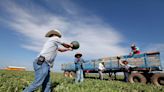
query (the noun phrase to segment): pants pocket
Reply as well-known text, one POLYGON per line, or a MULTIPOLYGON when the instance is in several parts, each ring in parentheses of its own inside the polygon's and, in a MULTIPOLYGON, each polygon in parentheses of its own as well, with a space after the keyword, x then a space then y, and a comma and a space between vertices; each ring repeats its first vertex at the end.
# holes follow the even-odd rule
POLYGON ((36 60, 35 62, 34 60, 33 65, 35 71, 36 71, 40 69, 42 65, 38 65, 36 60))

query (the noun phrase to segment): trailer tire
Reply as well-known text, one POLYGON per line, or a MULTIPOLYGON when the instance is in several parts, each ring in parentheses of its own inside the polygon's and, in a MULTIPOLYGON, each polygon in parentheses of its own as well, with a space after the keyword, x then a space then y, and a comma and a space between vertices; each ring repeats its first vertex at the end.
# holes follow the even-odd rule
POLYGON ((136 82, 145 84, 147 81, 146 77, 142 74, 140 73, 134 73, 130 74, 129 78, 129 82, 132 83, 136 83, 136 82))
POLYGON ((64 77, 68 77, 69 76, 69 72, 65 71, 64 73, 64 77))
POLYGON ((69 75, 70 79, 71 78, 75 77, 75 72, 70 72, 69 75))
POLYGON ((155 85, 159 86, 164 85, 164 74, 158 73, 156 74, 154 74, 151 78, 151 82, 155 85))

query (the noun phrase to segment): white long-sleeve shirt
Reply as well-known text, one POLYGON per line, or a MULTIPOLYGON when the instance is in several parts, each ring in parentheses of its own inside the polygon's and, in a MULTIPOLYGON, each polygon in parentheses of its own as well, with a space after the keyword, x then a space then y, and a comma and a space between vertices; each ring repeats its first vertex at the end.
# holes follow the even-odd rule
POLYGON ((98 69, 100 70, 104 70, 105 68, 103 64, 101 63, 99 63, 98 69))
POLYGON ((58 45, 62 44, 63 43, 60 39, 59 37, 55 36, 54 37, 50 37, 46 42, 43 47, 39 55, 37 56, 41 56, 40 55, 45 57, 46 62, 51 66, 53 66, 53 63, 57 54, 58 50, 58 45))

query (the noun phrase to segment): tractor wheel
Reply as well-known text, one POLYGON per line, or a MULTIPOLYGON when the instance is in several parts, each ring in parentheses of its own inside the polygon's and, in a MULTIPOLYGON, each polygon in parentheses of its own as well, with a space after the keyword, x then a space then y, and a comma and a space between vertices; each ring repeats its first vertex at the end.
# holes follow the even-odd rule
POLYGON ((164 85, 164 74, 160 73, 156 73, 158 74, 154 74, 151 78, 151 82, 155 85, 159 86, 164 85))
POLYGON ((130 74, 129 78, 129 82, 132 83, 141 83, 145 84, 147 81, 147 80, 144 75, 143 75, 140 73, 134 73, 130 74))
POLYGON ((75 77, 75 73, 74 72, 70 72, 69 75, 70 79, 71 78, 75 77))
POLYGON ((65 71, 64 73, 64 77, 69 77, 69 72, 65 71))

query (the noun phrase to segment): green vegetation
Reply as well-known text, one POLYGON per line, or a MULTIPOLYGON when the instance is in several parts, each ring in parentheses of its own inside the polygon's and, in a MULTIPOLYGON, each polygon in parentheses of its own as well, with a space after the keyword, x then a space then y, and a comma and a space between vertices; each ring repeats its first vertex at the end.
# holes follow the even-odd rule
MULTIPOLYGON (((74 83, 74 79, 72 78, 66 78, 60 73, 51 73, 52 83, 53 92, 164 92, 164 88, 163 86, 161 87, 155 86, 151 84, 135 84, 125 83, 120 81, 104 80, 103 81, 96 79, 87 78, 83 83, 77 84, 74 83)), ((22 92, 23 88, 24 88, 30 84, 33 80, 34 76, 33 72, 21 71, 7 71, 1 70, 0 73, 0 92, 22 92)), ((39 89, 35 92, 40 92, 40 89, 39 89)))

